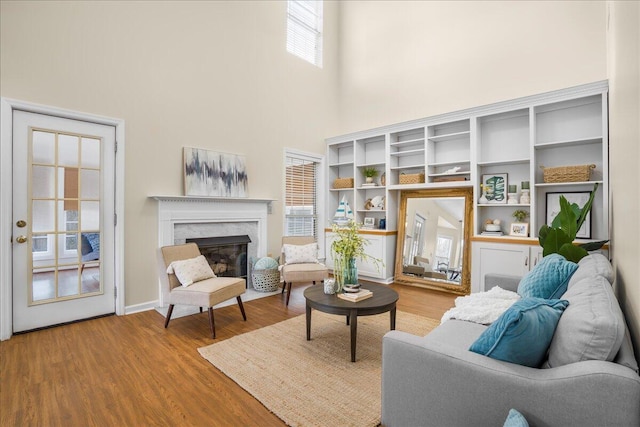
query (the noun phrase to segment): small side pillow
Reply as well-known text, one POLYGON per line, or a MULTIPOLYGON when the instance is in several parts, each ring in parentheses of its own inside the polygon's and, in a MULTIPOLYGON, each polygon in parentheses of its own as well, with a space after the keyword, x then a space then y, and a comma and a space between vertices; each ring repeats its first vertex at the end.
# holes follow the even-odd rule
POLYGON ((514 409, 510 409, 510 410, 503 426, 504 427, 530 427, 525 417, 518 411, 514 409))
POLYGON ((301 245, 283 244, 283 251, 285 259, 286 264, 307 263, 318 263, 317 254, 317 243, 309 243, 311 244, 301 245))
POLYGON ((540 366, 544 361, 558 322, 563 312, 569 303, 564 300, 547 300, 539 298, 524 298, 517 301, 483 332, 468 350, 499 360, 536 368, 540 366))
POLYGON ((185 260, 174 261, 168 266, 167 271, 168 274, 175 274, 180 283, 185 287, 193 284, 193 283, 211 278, 216 277, 206 259, 203 255, 198 256, 198 257, 185 260))
POLYGON ((523 277, 518 286, 517 293, 522 297, 531 297, 547 299, 555 299, 560 297, 566 292, 569 280, 578 268, 578 264, 567 260, 562 256, 558 254, 550 254, 542 259, 528 274, 523 277))

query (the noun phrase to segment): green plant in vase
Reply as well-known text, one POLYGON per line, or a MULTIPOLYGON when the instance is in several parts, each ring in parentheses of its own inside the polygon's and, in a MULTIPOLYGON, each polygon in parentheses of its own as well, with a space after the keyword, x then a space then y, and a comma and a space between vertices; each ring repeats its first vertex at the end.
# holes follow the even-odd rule
POLYGON ((609 240, 591 242, 580 244, 573 244, 578 231, 582 226, 588 214, 591 210, 593 201, 599 184, 595 183, 589 199, 581 209, 575 202, 570 204, 564 196, 559 196, 560 210, 550 226, 545 224, 540 228, 538 233, 540 246, 543 248, 543 257, 553 253, 557 253, 563 256, 570 261, 577 262, 584 257, 588 255, 588 251, 600 249, 609 240))
POLYGON ((516 220, 517 222, 522 223, 524 222, 529 215, 529 212, 525 210, 515 210, 512 214, 512 215, 516 220))
POLYGON ((377 176, 379 172, 376 168, 372 167, 365 167, 362 172, 366 179, 366 182, 369 183, 373 182, 373 178, 377 176))
POLYGON ((350 219, 346 226, 340 226, 336 224, 332 224, 332 231, 335 236, 331 246, 332 255, 334 262, 334 276, 336 280, 337 292, 342 292, 345 285, 354 284, 358 284, 358 276, 357 272, 356 259, 364 260, 370 259, 378 269, 382 261, 365 253, 364 246, 370 243, 359 232, 362 225, 350 219))

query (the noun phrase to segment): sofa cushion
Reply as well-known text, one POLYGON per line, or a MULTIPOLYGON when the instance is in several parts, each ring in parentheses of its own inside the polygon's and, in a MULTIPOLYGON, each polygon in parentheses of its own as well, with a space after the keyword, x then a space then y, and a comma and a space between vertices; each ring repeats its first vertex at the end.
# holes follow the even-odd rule
POLYGON ((581 259, 578 263, 578 268, 569 281, 568 288, 571 288, 574 284, 587 277, 602 276, 610 283, 613 283, 613 269, 610 262, 604 255, 597 253, 591 254, 581 259))
POLYGON ((517 293, 523 297, 531 297, 547 299, 557 299, 566 291, 569 280, 578 267, 578 264, 567 260, 562 256, 558 254, 551 254, 546 256, 526 275, 522 279, 519 284, 517 293))
POLYGON ((551 300, 527 297, 515 302, 509 309, 485 330, 471 346, 471 351, 496 359, 531 367, 539 367, 543 362, 552 339, 559 319, 569 303, 565 300, 551 300))
POLYGON ((602 275, 583 279, 573 285, 562 297, 570 303, 559 322, 549 349, 549 359, 545 366, 556 367, 576 362, 588 360, 595 360, 612 361, 618 353, 625 334, 625 324, 623 315, 609 282, 602 275))

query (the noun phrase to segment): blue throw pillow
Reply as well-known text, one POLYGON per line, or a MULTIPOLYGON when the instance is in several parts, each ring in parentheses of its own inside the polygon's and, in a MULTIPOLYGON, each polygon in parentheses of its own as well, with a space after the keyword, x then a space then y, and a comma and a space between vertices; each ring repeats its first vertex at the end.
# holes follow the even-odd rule
POLYGON ((548 299, 554 299, 559 298, 566 292, 569 280, 578 267, 578 264, 567 260, 562 256, 558 254, 550 254, 542 259, 528 274, 523 277, 518 286, 517 293, 522 297, 532 297, 548 299))
POLYGON ((471 351, 496 359, 531 367, 539 367, 545 360, 548 348, 551 342, 558 322, 563 312, 569 303, 565 300, 549 300, 538 298, 523 298, 516 302, 482 333, 470 347, 471 351))
POLYGON ((508 414, 508 416, 503 425, 503 427, 530 427, 525 417, 521 413, 514 409, 511 409, 508 414))

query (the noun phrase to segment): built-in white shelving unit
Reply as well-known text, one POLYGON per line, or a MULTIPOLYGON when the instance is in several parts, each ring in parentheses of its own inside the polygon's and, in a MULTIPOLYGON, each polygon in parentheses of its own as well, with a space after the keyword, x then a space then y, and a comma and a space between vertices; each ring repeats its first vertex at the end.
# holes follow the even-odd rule
MULTIPOLYGON (((327 148, 329 186, 326 215, 331 220, 342 196, 346 196, 358 222, 364 222, 364 218, 375 218, 376 229, 384 217, 386 225, 380 233, 393 233, 397 228, 397 213, 400 190, 469 186, 474 188, 473 240, 478 241, 485 239, 481 234, 487 219, 501 220, 505 244, 513 244, 514 238, 508 235, 514 209, 529 211, 529 238, 520 239, 520 243, 530 244, 537 236, 537 230, 546 223, 548 194, 556 193, 589 192, 597 181, 600 185, 592 208, 590 240, 605 240, 609 239, 609 209, 607 99, 608 86, 606 81, 594 83, 388 126, 328 139, 327 148), (484 176, 506 175, 506 185, 516 185, 517 203, 480 203, 481 185, 484 176), (588 182, 544 183, 543 167, 572 166, 594 164, 595 168, 588 182), (380 171, 375 187, 364 186, 364 167, 374 167, 380 171), (385 209, 378 211, 364 209, 366 201, 377 196, 385 197, 385 209), (354 177, 353 189, 332 189, 333 180, 339 177, 354 177), (402 174, 424 174, 424 183, 401 184, 402 174), (530 203, 520 203, 524 182, 530 183, 530 203)), ((501 243, 499 236, 490 241, 501 243)))

